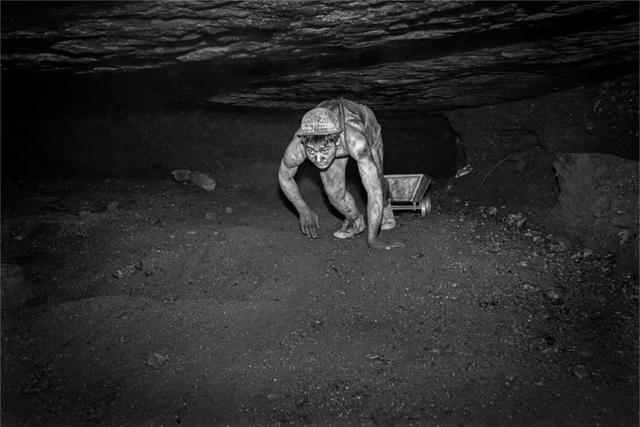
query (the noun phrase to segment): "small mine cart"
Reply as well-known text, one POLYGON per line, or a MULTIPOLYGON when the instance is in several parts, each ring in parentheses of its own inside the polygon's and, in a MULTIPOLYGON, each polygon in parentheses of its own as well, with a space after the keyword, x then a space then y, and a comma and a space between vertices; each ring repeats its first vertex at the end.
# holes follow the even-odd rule
POLYGON ((421 217, 426 217, 427 214, 431 213, 431 200, 427 193, 432 182, 432 178, 423 174, 396 174, 394 175, 384 175, 389 184, 391 206, 393 210, 421 210, 421 217))

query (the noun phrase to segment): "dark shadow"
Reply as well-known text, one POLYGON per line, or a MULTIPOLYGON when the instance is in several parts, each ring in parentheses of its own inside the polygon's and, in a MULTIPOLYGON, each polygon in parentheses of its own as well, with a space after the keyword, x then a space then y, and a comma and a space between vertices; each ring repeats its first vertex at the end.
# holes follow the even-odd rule
MULTIPOLYGON (((342 219, 343 217, 331 204, 324 190, 318 169, 306 160, 299 168, 295 178, 306 200, 309 196, 316 197, 309 192, 317 192, 319 197, 321 196, 326 208, 335 216, 342 219)), ((348 190, 353 196, 359 209, 363 212, 366 211, 366 192, 362 184, 355 160, 351 159, 347 162, 346 177, 346 185, 348 190)), ((281 189, 279 195, 281 201, 295 216, 299 215, 294 207, 288 200, 281 189)))
POLYGON ((456 134, 444 115, 433 115, 402 117, 379 118, 382 128, 382 133, 385 149, 384 170, 385 174, 426 174, 436 179, 442 179, 449 178, 455 174, 456 166, 456 134))

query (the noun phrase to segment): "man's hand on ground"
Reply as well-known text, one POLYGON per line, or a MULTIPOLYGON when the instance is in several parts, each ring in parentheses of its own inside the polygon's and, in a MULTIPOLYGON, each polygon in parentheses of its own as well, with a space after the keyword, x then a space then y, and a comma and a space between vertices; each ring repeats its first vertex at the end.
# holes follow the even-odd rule
POLYGON ((311 209, 301 212, 299 217, 300 227, 303 234, 308 237, 313 238, 317 238, 318 234, 319 227, 319 223, 318 216, 311 209))
POLYGON ((393 248, 401 247, 405 246, 403 244, 399 242, 388 243, 378 240, 374 240, 376 241, 369 241, 368 244, 370 248, 375 249, 380 249, 389 250, 393 248))

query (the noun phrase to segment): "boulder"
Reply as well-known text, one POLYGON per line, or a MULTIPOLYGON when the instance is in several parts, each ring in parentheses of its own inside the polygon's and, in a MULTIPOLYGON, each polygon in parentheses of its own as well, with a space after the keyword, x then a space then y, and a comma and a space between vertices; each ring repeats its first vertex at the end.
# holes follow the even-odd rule
POLYGON ((193 171, 190 176, 190 181, 207 191, 213 191, 216 186, 216 181, 208 175, 204 173, 196 171, 193 171))
POLYGON ((615 253, 625 258, 624 263, 630 257, 635 259, 633 264, 637 266, 638 222, 639 217, 638 194, 638 162, 600 153, 567 153, 558 155, 554 165, 557 175, 560 193, 555 211, 566 233, 573 239, 588 248, 599 251, 615 253))

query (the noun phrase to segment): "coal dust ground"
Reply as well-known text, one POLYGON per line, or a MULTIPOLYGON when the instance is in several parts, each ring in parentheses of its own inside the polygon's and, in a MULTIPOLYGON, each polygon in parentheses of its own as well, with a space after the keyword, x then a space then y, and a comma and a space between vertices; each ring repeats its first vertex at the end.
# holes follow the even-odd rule
POLYGON ((403 242, 403 248, 379 252, 368 250, 363 235, 342 242, 330 235, 342 222, 329 207, 310 170, 300 176, 302 193, 321 218, 320 236, 313 241, 299 233, 297 218, 277 190, 277 163, 254 163, 248 176, 243 168, 218 177, 218 187, 212 192, 171 179, 141 180, 108 179, 3 183, 2 261, 20 266, 33 295, 25 306, 2 311, 2 425, 56 426, 89 425, 157 426, 264 425, 620 426, 638 425, 638 305, 636 280, 617 273, 614 259, 572 246, 543 230, 532 217, 523 224, 510 206, 480 204, 454 192, 463 180, 481 180, 479 174, 435 183, 432 213, 424 219, 416 212, 400 212, 398 228, 381 233, 384 240, 403 242))

